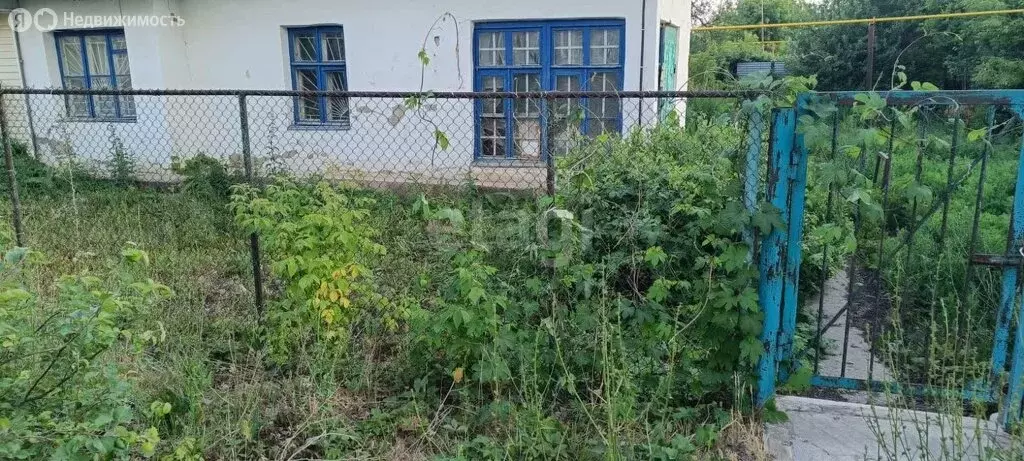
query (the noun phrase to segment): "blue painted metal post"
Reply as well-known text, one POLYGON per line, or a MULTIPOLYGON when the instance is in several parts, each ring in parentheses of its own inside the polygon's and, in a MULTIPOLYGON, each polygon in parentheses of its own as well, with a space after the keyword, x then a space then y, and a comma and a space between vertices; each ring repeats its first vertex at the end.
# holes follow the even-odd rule
MULTIPOLYGON (((781 315, 785 254, 786 229, 772 229, 763 241, 760 249, 759 272, 760 270, 759 300, 764 316, 764 325, 761 337, 764 348, 758 367, 758 384, 756 404, 762 406, 774 397, 779 357, 778 345, 781 322, 781 315)), ((793 148, 796 122, 795 109, 778 109, 773 111, 770 138, 769 164, 766 187, 768 199, 779 211, 785 228, 788 215, 790 154, 793 148)))
MULTIPOLYGON (((1008 267, 1004 269, 1003 290, 1003 297, 999 315, 1000 319, 997 328, 995 348, 993 352, 993 372, 999 372, 1003 367, 998 358, 1006 356, 1008 327, 1016 317, 1017 323, 1014 341, 1013 359, 1009 376, 1009 386, 1001 412, 1004 425, 1008 428, 1020 419, 1022 400, 1024 396, 1024 298, 1020 302, 1015 317, 1010 310, 1016 295, 1017 268, 1008 267), (1007 289, 1012 289, 1008 296, 1007 289), (1008 281, 1012 283, 1007 287, 1008 281)), ((1011 220, 1011 239, 1009 243, 1008 254, 1019 251, 1024 242, 1024 138, 1020 150, 1012 219, 1011 220)), ((1018 116, 1024 118, 1024 103, 1011 106, 1018 116)))
MULTIPOLYGON (((789 173, 790 197, 786 221, 788 225, 784 279, 781 331, 779 343, 779 360, 784 361, 793 361, 793 346, 796 332, 798 305, 798 286, 802 256, 802 238, 803 232, 808 152, 804 144, 803 135, 796 132, 794 123, 789 156, 789 173)), ((790 369, 780 370, 781 379, 787 379, 790 369)), ((794 117, 801 115, 799 102, 794 112, 794 117)), ((791 367, 796 365, 790 362, 791 367)))
MULTIPOLYGON (((1012 320, 1012 307, 1016 298, 1019 270, 1017 266, 1005 266, 1002 270, 1002 288, 1000 306, 997 313, 991 362, 992 386, 999 386, 1004 375, 1007 356, 1010 324, 1012 320)), ((1016 244, 1024 235, 1020 235, 1023 229, 1014 218, 1011 225, 1011 231, 1012 237, 1008 243, 1010 247, 1007 252, 1014 252, 1016 244)), ((1020 216, 1015 207, 1014 217, 1020 216)))

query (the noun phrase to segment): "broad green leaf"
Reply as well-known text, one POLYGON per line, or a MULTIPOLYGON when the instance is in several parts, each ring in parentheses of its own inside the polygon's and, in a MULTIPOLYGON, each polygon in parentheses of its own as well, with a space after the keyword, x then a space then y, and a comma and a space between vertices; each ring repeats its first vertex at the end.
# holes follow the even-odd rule
POLYGON ((659 246, 657 246, 646 249, 644 260, 653 267, 657 267, 666 260, 667 260, 667 256, 663 249, 659 246))
POLYGON ((434 132, 435 141, 437 146, 442 150, 447 150, 450 144, 449 140, 447 136, 442 130, 436 129, 434 132))

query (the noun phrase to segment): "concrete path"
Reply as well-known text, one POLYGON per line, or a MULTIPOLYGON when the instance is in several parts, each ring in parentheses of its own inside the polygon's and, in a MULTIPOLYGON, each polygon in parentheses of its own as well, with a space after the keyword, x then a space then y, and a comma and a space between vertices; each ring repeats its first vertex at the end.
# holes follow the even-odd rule
MULTIPOLYGON (((777 396, 776 407, 788 415, 788 422, 768 426, 766 433, 766 444, 771 458, 781 461, 953 460, 958 461, 1000 459, 986 454, 986 449, 1009 445, 996 423, 972 418, 868 405, 869 400, 876 402, 885 397, 856 391, 838 391, 830 394, 842 402, 790 396, 777 396)), ((850 324, 847 346, 845 377, 862 379, 891 380, 892 375, 881 359, 870 355, 870 342, 856 321, 850 324)), ((807 301, 803 308, 812 318, 816 318, 821 300, 823 325, 838 314, 846 305, 851 282, 846 270, 826 281, 824 292, 807 301)), ((843 348, 848 316, 844 312, 823 335, 826 346, 819 365, 819 376, 841 377, 843 348)))
POLYGON ((995 422, 966 417, 957 417, 917 411, 892 409, 864 404, 831 401, 789 396, 778 396, 777 407, 786 413, 789 421, 768 426, 766 433, 766 443, 771 459, 782 461, 948 460, 954 461, 1011 459, 988 454, 987 449, 1007 447, 1010 442, 995 422))
MULTIPOLYGON (((876 380, 891 380, 891 373, 878 356, 871 358, 869 342, 863 329, 851 324, 847 351, 845 377, 867 379, 871 376, 876 380)), ((823 310, 822 322, 823 326, 840 312, 846 305, 850 279, 844 269, 826 282, 824 291, 806 302, 804 306, 805 312, 816 318, 819 307, 819 299, 823 298, 822 312, 823 310)), ((825 331, 823 338, 826 347, 819 366, 819 376, 840 377, 842 369, 842 359, 845 331, 848 315, 843 312, 832 326, 825 331)))

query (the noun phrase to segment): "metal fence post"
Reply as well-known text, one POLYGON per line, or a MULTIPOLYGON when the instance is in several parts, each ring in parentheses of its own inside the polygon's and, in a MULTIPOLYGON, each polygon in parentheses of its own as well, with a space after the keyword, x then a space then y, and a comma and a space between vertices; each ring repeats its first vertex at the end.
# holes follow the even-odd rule
POLYGON ((13 156, 13 150, 10 138, 5 100, 6 93, 0 87, 0 138, 3 144, 5 163, 7 170, 9 193, 12 209, 12 222, 15 233, 15 241, 17 246, 24 246, 24 236, 22 224, 21 209, 15 166, 13 156))
MULTIPOLYGON (((262 325, 264 317, 264 295, 260 244, 258 235, 255 231, 250 234, 250 247, 257 316, 258 323, 262 325)), ((238 95, 239 101, 240 125, 243 161, 246 178, 249 183, 253 185, 257 184, 255 177, 251 153, 247 107, 247 96, 244 92, 238 95)))
MULTIPOLYGON (((1006 429, 1010 430, 1013 426, 1020 422, 1024 403, 1024 300, 1016 302, 1016 309, 1012 311, 1017 289, 1011 283, 1016 284, 1019 271, 1018 267, 1008 266, 1004 270, 1002 307, 1005 325, 997 327, 1001 330, 1007 329, 1016 320, 1012 354, 1008 379, 1008 388, 1000 409, 1000 416, 1006 429)), ((1019 153, 1018 166, 1011 220, 1010 238, 1007 254, 1019 253, 1024 246, 1024 138, 1022 138, 1019 153)), ((997 350, 1005 346, 1006 339, 1002 339, 1003 343, 1001 347, 999 335, 1008 336, 1008 331, 998 331, 996 340, 994 356, 1001 354, 1005 356, 1005 352, 997 350)), ((1013 104, 1010 108, 1019 116, 1024 118, 1024 104, 1013 104)), ((992 373, 1001 373, 1002 369, 993 369, 992 373)))
POLYGON ((788 225, 790 159, 794 141, 796 117, 794 109, 775 109, 772 114, 768 171, 766 184, 767 196, 773 206, 779 210, 785 229, 772 229, 761 244, 758 267, 761 275, 758 290, 759 302, 764 313, 764 322, 761 338, 764 348, 758 367, 758 387, 756 395, 756 403, 759 408, 775 396, 775 384, 778 377, 780 330, 782 323, 782 310, 784 278, 786 254, 785 247, 788 225))
MULTIPOLYGON (((548 196, 554 196, 556 189, 556 183, 554 153, 552 149, 552 144, 545 141, 541 148, 542 155, 544 155, 546 174, 546 191, 548 196)), ((549 131, 549 121, 554 119, 553 108, 556 105, 551 103, 556 100, 545 97, 541 99, 541 112, 542 116, 541 127, 542 133, 541 140, 547 140, 549 131)))
POLYGON ((793 123, 787 127, 791 144, 785 158, 790 164, 788 183, 790 190, 790 200, 786 222, 788 229, 783 295, 781 340, 779 346, 779 353, 781 361, 789 361, 789 368, 779 370, 781 378, 788 379, 789 373, 798 366, 793 361, 793 349, 797 326, 799 277, 802 259, 802 249, 805 201, 807 181, 807 165, 809 152, 804 144, 803 135, 796 132, 796 124, 802 112, 803 100, 798 99, 797 108, 793 110, 793 123))

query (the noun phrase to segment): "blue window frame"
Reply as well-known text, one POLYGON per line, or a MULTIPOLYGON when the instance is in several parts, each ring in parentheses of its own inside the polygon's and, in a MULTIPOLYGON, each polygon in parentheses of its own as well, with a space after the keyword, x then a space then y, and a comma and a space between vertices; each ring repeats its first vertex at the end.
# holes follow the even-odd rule
MULTIPOLYGON (((289 60, 293 89, 307 91, 344 91, 348 90, 343 27, 339 25, 320 26, 292 28, 288 28, 289 60)), ((347 129, 350 123, 349 104, 348 98, 333 96, 304 96, 294 98, 294 123, 298 126, 322 126, 347 129)))
MULTIPOLYGON (((625 32, 624 19, 588 19, 577 20, 482 22, 475 24, 473 41, 474 57, 474 90, 480 92, 509 91, 622 91, 625 32)), ((568 150, 574 135, 596 136, 602 133, 621 132, 622 120, 620 100, 616 97, 568 100, 500 99, 485 99, 475 102, 476 134, 475 158, 480 159, 539 159, 568 150)))
MULTIPOLYGON (((89 29, 91 30, 59 31, 54 34, 57 51, 58 63, 63 87, 67 89, 131 89, 131 77, 125 37, 122 29, 89 29)), ((65 99, 68 118, 88 120, 134 120, 137 115, 132 95, 117 96, 111 95, 68 95, 65 99)))

